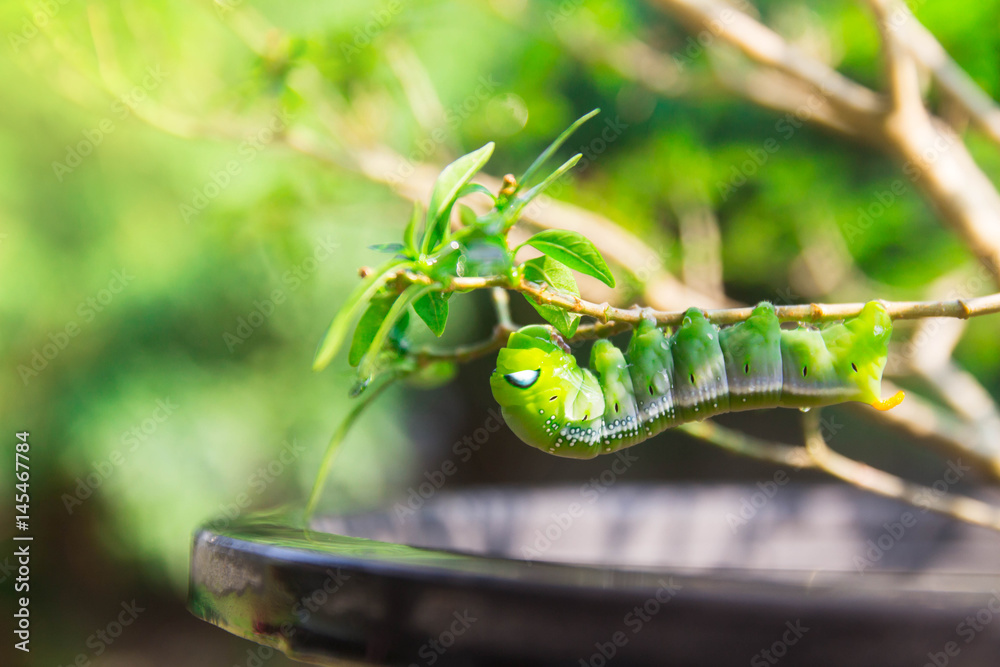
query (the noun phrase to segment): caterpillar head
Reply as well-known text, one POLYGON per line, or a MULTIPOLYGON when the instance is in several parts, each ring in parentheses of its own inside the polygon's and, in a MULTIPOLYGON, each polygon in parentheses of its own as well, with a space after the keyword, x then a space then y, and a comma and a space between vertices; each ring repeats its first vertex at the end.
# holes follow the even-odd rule
POLYGON ((845 367, 839 370, 857 385, 860 394, 859 400, 870 403, 880 409, 888 409, 902 401, 902 392, 883 402, 880 397, 882 375, 887 361, 888 345, 892 330, 892 322, 885 307, 880 303, 872 301, 866 304, 858 316, 845 322, 844 327, 851 335, 843 336, 838 342, 837 357, 845 367))
MULTIPOLYGON (((561 340, 546 326, 534 325, 525 327, 511 334, 506 347, 499 351, 496 368, 490 382, 493 395, 500 405, 505 419, 513 432, 525 442, 545 451, 550 451, 558 437, 560 428, 570 422, 579 422, 603 416, 603 395, 593 375, 580 369, 571 353, 561 345, 561 340)), ((558 452, 563 455, 574 455, 569 452, 558 452)))

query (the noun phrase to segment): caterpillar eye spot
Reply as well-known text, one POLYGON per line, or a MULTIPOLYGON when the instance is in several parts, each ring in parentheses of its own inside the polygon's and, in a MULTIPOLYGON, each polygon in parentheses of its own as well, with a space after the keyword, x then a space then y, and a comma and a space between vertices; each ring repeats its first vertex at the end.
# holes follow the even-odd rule
POLYGON ((650 384, 648 388, 649 394, 652 395, 654 394, 654 388, 652 384, 650 384))
POLYGON ((536 370, 531 370, 519 371, 504 375, 505 380, 514 387, 524 389, 531 387, 538 379, 540 375, 540 369, 536 370))
POLYGON ((689 375, 690 382, 692 385, 695 384, 695 376, 692 374, 689 375))
POLYGON ((745 374, 749 374, 749 364, 746 364, 744 367, 744 372, 745 374))
POLYGON ((852 362, 851 366, 854 372, 857 373, 858 371, 858 369, 856 365, 852 362))
POLYGON ((802 373, 803 377, 806 377, 808 374, 808 368, 804 366, 802 369, 802 373))
POLYGON ((557 400, 557 396, 553 396, 548 400, 551 402, 557 400))

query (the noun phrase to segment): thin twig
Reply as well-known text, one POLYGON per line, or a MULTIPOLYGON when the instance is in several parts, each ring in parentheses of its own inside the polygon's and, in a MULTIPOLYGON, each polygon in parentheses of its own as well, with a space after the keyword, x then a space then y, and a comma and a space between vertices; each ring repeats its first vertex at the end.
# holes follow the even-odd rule
POLYGON ((887 13, 893 17, 893 29, 900 33, 900 41, 925 68, 930 71, 940 88, 967 112, 977 127, 1000 146, 1000 107, 949 55, 930 31, 916 19, 907 5, 899 0, 868 0, 873 3, 884 6, 887 13))
POLYGON ((901 478, 839 454, 828 447, 820 431, 819 410, 814 410, 804 416, 806 449, 815 467, 853 485, 877 494, 902 501, 922 509, 927 509, 962 521, 1000 531, 1000 508, 976 499, 954 494, 942 493, 937 490, 907 481, 901 478))
MULTIPOLYGON (((525 281, 513 284, 504 276, 464 277, 452 278, 443 291, 465 291, 495 287, 502 287, 523 293, 538 303, 558 306, 568 311, 593 317, 602 322, 614 321, 636 325, 646 317, 653 317, 659 324, 672 325, 680 324, 686 311, 662 311, 638 307, 626 309, 612 306, 606 303, 596 304, 568 294, 549 291, 545 286, 525 281)), ((892 320, 910 320, 934 317, 947 317, 963 319, 1000 312, 1000 292, 990 295, 968 299, 958 299, 938 301, 880 301, 885 307, 892 320)), ((775 306, 776 316, 782 321, 817 322, 835 321, 857 316, 866 304, 860 303, 783 305, 775 306)), ((753 307, 703 310, 707 319, 716 324, 732 324, 744 321, 752 315, 753 307)), ((397 279, 409 283, 429 284, 434 281, 430 277, 407 271, 400 274, 397 279)))
POLYGON ((696 438, 702 439, 736 454, 792 467, 797 469, 817 467, 804 447, 782 445, 750 436, 721 426, 711 421, 688 422, 676 428, 696 438))
MULTIPOLYGON (((843 123, 871 144, 889 153, 901 166, 905 175, 918 186, 937 211, 940 218, 952 227, 983 264, 993 272, 996 282, 1000 280, 1000 194, 976 162, 962 141, 946 123, 929 112, 913 89, 914 77, 907 57, 892 48, 893 39, 886 44, 886 53, 891 56, 890 96, 881 95, 851 80, 827 65, 804 54, 758 21, 721 0, 649 0, 686 22, 694 33, 707 30, 720 39, 736 47, 748 58, 759 66, 784 75, 811 89, 838 113, 843 123)), ((971 110, 977 110, 984 124, 993 123, 994 104, 971 92, 969 85, 953 85, 953 90, 971 110)), ((918 23, 911 15, 907 20, 914 34, 919 34, 918 23)), ((959 82, 954 72, 945 70, 952 85, 959 82)), ((815 114, 808 117, 814 120, 822 119, 815 114)))
POLYGON ((398 373, 387 377, 378 387, 369 390, 367 394, 354 405, 331 438, 318 469, 316 478, 305 509, 305 516, 307 520, 311 517, 316 508, 337 456, 341 450, 340 446, 354 423, 369 406, 390 386, 401 377, 398 373))
POLYGON ((431 363, 446 361, 458 363, 466 363, 493 353, 502 348, 506 343, 510 334, 516 328, 499 324, 495 327, 491 337, 479 342, 461 346, 457 346, 449 350, 437 350, 430 348, 419 349, 411 352, 410 356, 418 366, 425 366, 431 363))
POLYGON ((880 114, 885 105, 878 94, 841 74, 834 69, 808 56, 789 44, 776 33, 746 14, 720 0, 654 0, 660 5, 700 32, 706 30, 739 49, 751 60, 806 84, 815 91, 820 93, 842 114, 855 120, 880 114))
MULTIPOLYGON (((910 52, 902 42, 893 25, 892 13, 887 3, 882 0, 867 0, 876 18, 876 22, 882 41, 882 55, 886 73, 887 85, 891 107, 890 115, 899 116, 909 114, 926 114, 920 89, 919 78, 915 61, 910 52)), ((910 119, 898 119, 904 124, 910 119)))
POLYGON ((512 330, 516 328, 511 318, 509 294, 506 290, 500 287, 495 287, 491 289, 491 299, 493 303, 498 323, 507 329, 512 330))

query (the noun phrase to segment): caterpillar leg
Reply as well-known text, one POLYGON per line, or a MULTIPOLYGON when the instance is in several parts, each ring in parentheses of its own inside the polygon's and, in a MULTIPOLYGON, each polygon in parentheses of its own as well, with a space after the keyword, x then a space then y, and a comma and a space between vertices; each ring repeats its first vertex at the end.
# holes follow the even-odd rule
POLYGON ((885 400, 878 400, 870 404, 876 409, 882 411, 887 411, 897 406, 903 401, 905 394, 901 389, 893 396, 885 400))

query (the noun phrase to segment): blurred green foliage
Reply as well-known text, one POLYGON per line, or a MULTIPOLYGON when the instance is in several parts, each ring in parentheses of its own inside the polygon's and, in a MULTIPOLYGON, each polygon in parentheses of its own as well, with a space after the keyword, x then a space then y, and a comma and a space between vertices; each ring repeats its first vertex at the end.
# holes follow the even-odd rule
MULTIPOLYGON (((598 106, 605 111, 570 140, 563 152, 586 155, 556 195, 614 219, 649 242, 668 271, 682 269, 676 203, 695 199, 709 203, 719 216, 727 292, 741 300, 921 298, 935 281, 973 271, 973 261, 896 166, 880 154, 808 126, 781 126, 781 115, 749 105, 712 85, 703 52, 685 55, 691 38, 677 23, 642 2, 371 1, 314 3, 241 0, 160 2, 6 2, 0 9, 0 71, 6 90, 0 112, 0 336, 5 371, 0 400, 10 430, 30 429, 36 454, 33 490, 40 530, 58 533, 86 515, 95 553, 139 565, 142 575, 184 590, 189 533, 198 523, 232 512, 242 494, 254 506, 299 500, 308 488, 328 437, 347 410, 352 374, 344 351, 322 375, 310 372, 311 358, 330 317, 357 282, 357 266, 383 261, 368 245, 399 240, 411 206, 355 172, 299 154, 258 132, 272 120, 318 129, 322 117, 351 107, 367 124, 368 137, 418 161, 441 165, 489 141, 498 141, 490 173, 519 172, 573 119, 598 106), (586 62, 565 41, 592 35, 611 41, 637 37, 676 57, 685 74, 707 82, 688 95, 659 97, 600 62, 586 62), (808 292, 791 271, 817 229, 839 235, 861 278, 842 281, 831 292, 808 292), (237 37, 238 18, 250 10, 288 33, 257 56, 237 37), (319 109, 288 84, 305 63, 317 67, 327 106, 319 109), (899 178, 904 189, 862 234, 850 230, 899 178), (172 113, 202 124, 186 138, 157 129, 142 119, 173 121, 172 113), (779 146, 728 192, 724 186, 772 137, 779 146), (112 59, 129 82, 126 104, 102 87, 101 72, 113 79, 112 59), (625 129, 595 150, 605 122, 618 119, 625 129), (97 473, 100 482, 79 505, 69 499, 97 473), (117 453, 122 457, 107 476, 96 472, 117 453), (161 421, 158 400, 177 406, 161 421), (433 128, 442 128, 444 141, 429 141, 433 128)), ((357 426, 330 483, 332 504, 372 504, 393 496, 416 475, 420 446, 450 440, 462 396, 445 394, 455 409, 440 415, 413 415, 412 390, 389 392, 357 426)), ((877 33, 863 7, 845 1, 813 6, 772 0, 759 3, 764 20, 866 84, 880 81, 877 33)), ((926 0, 914 9, 964 68, 992 95, 1000 93, 1000 2, 926 0)), ((973 322, 957 353, 995 395, 1000 394, 1000 353, 994 319, 973 322)), ((455 299, 445 338, 454 342, 482 337, 494 320, 485 300, 455 299)), ((1000 182, 1000 160, 995 147, 972 135, 968 142, 991 178, 1000 182)))

